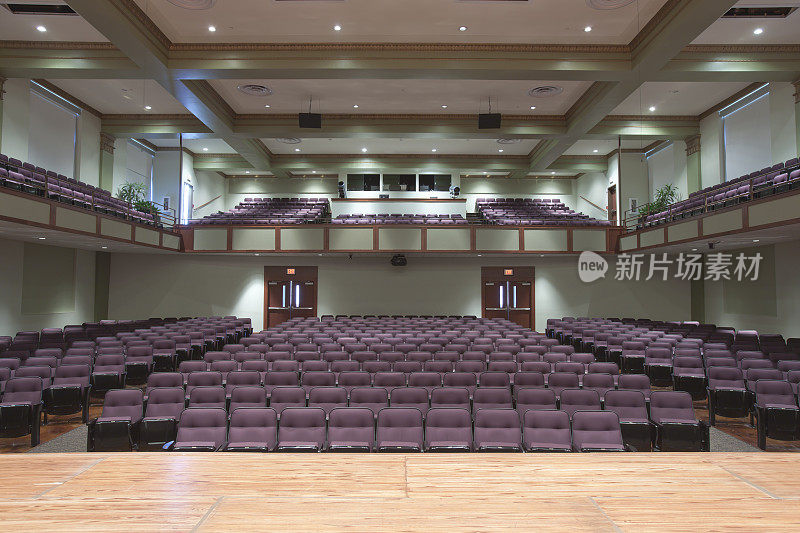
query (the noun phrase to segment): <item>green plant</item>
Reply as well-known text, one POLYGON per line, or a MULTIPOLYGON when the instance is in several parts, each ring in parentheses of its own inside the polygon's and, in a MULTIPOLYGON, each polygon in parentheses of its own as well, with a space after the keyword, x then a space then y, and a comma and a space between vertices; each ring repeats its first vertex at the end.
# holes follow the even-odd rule
POLYGON ((146 189, 144 183, 132 182, 127 182, 117 189, 117 196, 119 199, 131 204, 134 204, 138 201, 144 201, 146 189))
POLYGON ((680 200, 677 189, 674 185, 668 184, 657 190, 652 201, 640 206, 639 209, 639 216, 645 216, 666 210, 670 205, 680 200))

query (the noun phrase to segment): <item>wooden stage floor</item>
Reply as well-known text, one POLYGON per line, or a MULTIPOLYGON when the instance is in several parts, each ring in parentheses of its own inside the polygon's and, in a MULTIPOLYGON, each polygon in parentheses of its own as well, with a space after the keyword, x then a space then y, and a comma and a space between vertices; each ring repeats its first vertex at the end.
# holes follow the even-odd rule
POLYGON ((797 453, 747 454, 699 453, 605 454, 460 454, 456 455, 212 454, 113 454, 0 455, 0 530, 5 531, 286 531, 495 531, 499 530, 542 531, 786 531, 800 531, 800 471, 797 453))

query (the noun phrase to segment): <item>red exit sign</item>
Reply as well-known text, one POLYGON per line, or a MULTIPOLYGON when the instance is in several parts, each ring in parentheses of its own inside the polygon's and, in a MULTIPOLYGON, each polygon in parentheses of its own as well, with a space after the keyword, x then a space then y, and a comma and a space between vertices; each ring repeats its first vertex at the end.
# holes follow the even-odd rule
POLYGON ((513 276, 514 274, 514 273, 513 269, 504 269, 503 273, 504 273, 505 276, 513 276))
POLYGON ((286 270, 286 274, 289 275, 295 275, 296 273, 296 269, 294 268, 287 268, 286 270))

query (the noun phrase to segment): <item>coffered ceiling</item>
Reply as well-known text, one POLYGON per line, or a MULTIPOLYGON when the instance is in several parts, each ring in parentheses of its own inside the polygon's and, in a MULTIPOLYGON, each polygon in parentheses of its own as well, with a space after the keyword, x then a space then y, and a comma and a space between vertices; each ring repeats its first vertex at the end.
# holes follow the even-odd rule
POLYGON ((181 133, 189 150, 228 155, 208 165, 223 171, 251 169, 283 175, 309 168, 308 157, 317 157, 333 169, 344 159, 351 168, 360 161, 405 156, 434 165, 469 165, 464 170, 506 171, 516 177, 560 169, 563 154, 571 158, 604 155, 618 147, 639 149, 658 141, 680 139, 699 133, 698 115, 756 83, 789 82, 800 79, 800 12, 783 19, 720 19, 731 6, 796 5, 800 2, 713 0, 186 0, 66 0, 76 16, 13 15, 0 6, 0 76, 41 79, 102 115, 102 129, 112 135, 144 139, 160 147, 176 147, 181 133), (504 114, 500 130, 478 130, 477 113, 487 112, 490 97, 493 111, 504 114), (296 113, 307 111, 310 98, 312 111, 324 114, 322 130, 299 129, 296 113), (244 95, 237 87, 248 84, 268 86, 269 96, 244 95), (556 87, 556 94, 542 99, 528 94, 535 87, 556 87), (297 147, 277 140, 288 136, 302 139, 297 147), (185 9, 174 4, 212 5, 209 9, 185 9), (600 4, 623 6, 616 9, 595 9, 600 4), (497 139, 515 140, 500 146, 497 139))

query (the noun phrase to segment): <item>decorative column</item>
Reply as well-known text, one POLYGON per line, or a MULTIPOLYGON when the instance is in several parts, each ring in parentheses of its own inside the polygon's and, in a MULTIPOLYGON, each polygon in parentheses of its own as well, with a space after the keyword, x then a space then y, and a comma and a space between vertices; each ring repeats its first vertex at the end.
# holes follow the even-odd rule
POLYGON ((113 193, 114 152, 115 137, 101 131, 100 136, 100 187, 113 193))
POLYGON ((796 132, 797 152, 800 157, 800 80, 793 82, 795 90, 794 96, 795 106, 795 125, 796 132))
POLYGON ((701 190, 701 165, 700 150, 701 146, 700 139, 700 135, 695 135, 685 139, 686 144, 687 166, 687 194, 701 190))

